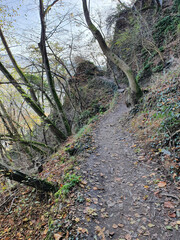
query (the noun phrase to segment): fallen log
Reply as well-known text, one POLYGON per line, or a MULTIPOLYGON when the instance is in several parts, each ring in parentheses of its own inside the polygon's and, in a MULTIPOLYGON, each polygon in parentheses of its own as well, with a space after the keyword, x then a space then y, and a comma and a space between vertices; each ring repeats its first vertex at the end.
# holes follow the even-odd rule
POLYGON ((54 192, 58 191, 58 186, 52 183, 48 182, 45 180, 43 180, 33 177, 30 176, 17 170, 10 169, 9 167, 5 166, 0 163, 0 173, 2 173, 5 177, 23 184, 29 186, 30 186, 37 189, 38 190, 45 192, 54 192))

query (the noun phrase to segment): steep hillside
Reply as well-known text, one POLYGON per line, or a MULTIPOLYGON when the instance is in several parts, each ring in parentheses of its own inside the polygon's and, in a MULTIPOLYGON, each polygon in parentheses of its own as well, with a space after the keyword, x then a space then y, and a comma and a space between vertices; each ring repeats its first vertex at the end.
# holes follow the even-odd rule
MULTIPOLYGON (((39 172, 35 173, 33 177, 53 183, 54 192, 44 192, 6 179, 0 175, 1 182, 0 189, 0 238, 4 240, 94 240, 148 240, 179 240, 180 218, 180 77, 180 0, 164 0, 161 8, 157 8, 156 1, 137 0, 132 8, 122 9, 111 17, 112 22, 116 21, 115 32, 111 48, 129 64, 134 71, 143 91, 143 96, 135 106, 128 109, 125 104, 124 84, 125 80, 124 76, 110 61, 108 74, 112 77, 108 77, 92 63, 88 61, 83 61, 77 66, 76 73, 69 81, 70 97, 66 94, 63 106, 68 117, 68 121, 73 125, 73 134, 57 148, 55 153, 47 158, 39 172), (117 89, 119 84, 122 89, 117 89), (117 81, 113 81, 113 75, 117 81)), ((52 136, 48 135, 48 145, 57 145, 52 136)), ((58 121, 56 112, 52 112, 52 117, 58 121)), ((59 120, 59 126, 63 124, 59 120)), ((43 137, 39 133, 39 138, 43 137)))
MULTIPOLYGON (((110 25, 115 21, 115 31, 111 46, 112 50, 130 65, 136 74, 136 77, 138 81, 147 83, 150 77, 154 73, 159 72, 166 68, 179 58, 180 53, 179 42, 180 26, 179 7, 180 5, 179 0, 164 0, 160 9, 155 5, 155 1, 143 1, 137 0, 132 8, 123 10, 121 9, 112 16, 112 14, 108 19, 108 24, 110 25)), ((110 70, 116 74, 119 82, 126 81, 123 74, 117 68, 113 63, 109 63, 110 70)))
POLYGON ((132 111, 131 130, 139 139, 139 143, 143 149, 146 149, 147 155, 146 161, 151 162, 158 162, 166 171, 167 176, 168 176, 177 183, 180 179, 180 110, 180 65, 177 64, 166 72, 157 74, 151 78, 151 82, 149 86, 146 90, 147 92, 144 96, 141 103, 134 109, 132 111))

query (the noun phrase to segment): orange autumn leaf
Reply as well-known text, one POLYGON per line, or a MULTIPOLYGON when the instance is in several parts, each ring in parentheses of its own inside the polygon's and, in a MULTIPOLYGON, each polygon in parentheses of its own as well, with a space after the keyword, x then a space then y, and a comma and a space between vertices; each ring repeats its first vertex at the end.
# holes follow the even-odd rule
POLYGON ((19 231, 16 235, 17 237, 21 237, 22 236, 20 232, 19 231))
POLYGON ((78 227, 78 232, 80 232, 88 234, 88 230, 85 228, 78 227))
POLYGON ((99 236, 100 236, 102 240, 106 240, 104 233, 105 229, 105 228, 102 229, 98 226, 96 226, 95 229, 98 235, 99 236))
POLYGON ((60 240, 63 236, 64 235, 60 232, 55 234, 54 235, 55 240, 60 240))
POLYGON ((172 202, 168 201, 166 202, 164 202, 164 207, 172 209, 174 209, 174 204, 172 202))
POLYGON ((46 228, 43 232, 43 235, 46 235, 49 229, 50 228, 46 228))
POLYGON ((115 229, 119 228, 118 227, 118 225, 114 224, 111 226, 115 229))
POLYGON ((125 237, 126 240, 131 240, 132 238, 130 234, 127 234, 125 237))
POLYGON ((162 181, 161 180, 158 184, 158 187, 165 187, 167 185, 166 182, 162 181))
POLYGON ((176 213, 172 212, 174 213, 168 213, 168 216, 171 218, 175 218, 176 217, 176 213))

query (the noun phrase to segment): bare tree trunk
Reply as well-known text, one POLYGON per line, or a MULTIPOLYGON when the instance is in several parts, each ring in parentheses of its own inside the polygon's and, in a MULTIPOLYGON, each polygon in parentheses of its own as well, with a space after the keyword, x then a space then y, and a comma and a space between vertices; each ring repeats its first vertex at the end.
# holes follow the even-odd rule
POLYGON ((49 127, 52 133, 55 135, 59 142, 66 139, 66 135, 58 129, 52 121, 47 117, 42 109, 29 97, 20 85, 12 76, 8 71, 3 65, 0 61, 0 70, 9 81, 14 86, 24 99, 31 107, 44 122, 49 125, 49 127))
MULTIPOLYGON (((53 77, 52 76, 48 58, 47 54, 46 43, 46 34, 45 17, 47 11, 48 13, 48 6, 47 10, 44 10, 43 0, 39 0, 40 6, 40 11, 41 29, 41 39, 39 45, 45 69, 48 82, 52 96, 56 105, 58 111, 62 117, 64 125, 68 135, 71 135, 71 128, 69 124, 65 114, 63 110, 63 108, 56 91, 53 77)), ((53 1, 56 2, 58 1, 53 1)))
POLYGON ((9 126, 10 126, 12 130, 14 135, 20 138, 20 136, 17 129, 16 128, 13 122, 13 121, 7 112, 1 100, 0 101, 0 107, 2 110, 4 114, 4 116, 7 120, 9 124, 9 126))
POLYGON ((125 3, 120 0, 118 0, 118 1, 121 6, 122 7, 127 10, 131 9, 125 4, 125 3))
POLYGON ((124 72, 127 78, 129 83, 130 93, 132 100, 132 104, 135 104, 142 95, 142 92, 135 78, 131 68, 121 59, 114 53, 113 53, 107 45, 99 30, 98 30, 92 22, 90 18, 89 13, 87 6, 87 2, 86 0, 82 0, 84 13, 85 18, 88 26, 95 38, 98 42, 105 56, 110 60, 124 72))
POLYGON ((11 180, 18 181, 16 182, 22 183, 28 186, 30 186, 37 189, 38 190, 45 192, 55 192, 58 190, 58 186, 55 185, 44 180, 38 179, 34 177, 31 177, 19 171, 11 169, 10 168, 5 166, 0 163, 0 171, 5 177, 10 179, 11 180))
POLYGON ((161 8, 162 0, 160 3, 160 0, 156 0, 156 1, 158 7, 156 8, 160 9, 161 8))
POLYGON ((30 90, 30 92, 32 99, 38 104, 36 105, 40 105, 35 93, 33 88, 32 88, 31 84, 27 79, 20 68, 15 60, 15 59, 12 54, 10 49, 5 38, 1 29, 0 27, 0 36, 4 46, 9 57, 14 67, 21 78, 25 84, 27 84, 30 90))

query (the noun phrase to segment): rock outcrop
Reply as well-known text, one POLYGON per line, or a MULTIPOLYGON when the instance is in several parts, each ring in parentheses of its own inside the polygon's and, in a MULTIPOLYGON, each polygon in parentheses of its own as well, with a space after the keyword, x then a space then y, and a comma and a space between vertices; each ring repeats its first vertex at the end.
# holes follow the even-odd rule
MULTIPOLYGON (((169 54, 170 53, 166 54, 166 46, 173 41, 177 40, 177 28, 180 21, 177 13, 178 5, 179 4, 177 0, 169 0, 159 1, 161 8, 158 8, 157 1, 149 0, 137 0, 133 6, 120 11, 113 17, 116 19, 115 26, 114 36, 111 47, 113 51, 119 56, 128 64, 129 64, 137 76, 137 79, 141 81, 146 80, 146 82, 153 72, 157 72, 162 70, 166 65, 166 63, 169 59, 169 54)), ((117 79, 121 82, 126 82, 126 79, 124 75, 113 63, 109 62, 108 65, 111 75, 115 74, 117 79)), ((172 53, 177 55, 177 49, 172 53)), ((176 43, 176 48, 177 47, 178 43, 176 43)), ((179 51, 178 54, 179 57, 179 51)))

